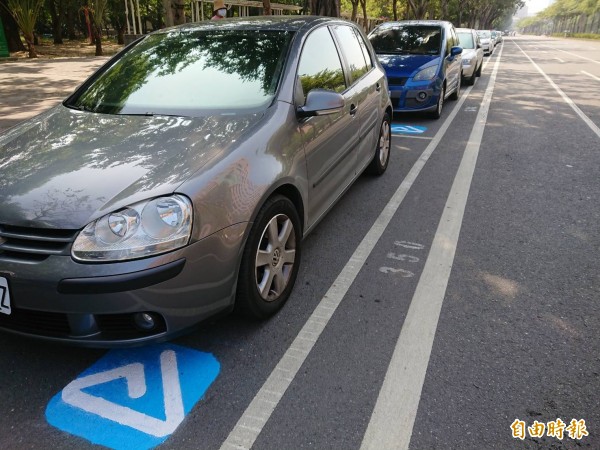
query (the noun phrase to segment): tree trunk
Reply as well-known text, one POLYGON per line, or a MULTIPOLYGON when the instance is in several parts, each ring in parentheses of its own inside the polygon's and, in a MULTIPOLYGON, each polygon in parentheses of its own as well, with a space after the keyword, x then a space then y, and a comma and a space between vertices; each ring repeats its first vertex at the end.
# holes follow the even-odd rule
POLYGON ((101 40, 102 36, 102 31, 101 26, 94 26, 94 31, 95 31, 94 35, 95 41, 95 56, 103 56, 102 44, 101 40))
MULTIPOLYGON (((448 0, 441 0, 441 15, 440 19, 443 20, 448 20, 448 0)), ((460 21, 458 26, 460 27, 460 21)))
POLYGON ((366 1, 368 0, 360 0, 361 8, 362 6, 363 18, 363 29, 367 34, 369 30, 368 16, 367 18, 366 1))
POLYGON ((174 25, 180 25, 185 23, 185 19, 184 6, 185 8, 184 0, 173 0, 171 4, 172 4, 173 12, 174 25))
POLYGON ((340 0, 310 0, 311 8, 311 14, 314 15, 336 17, 340 17, 340 0))
POLYGON ((351 0, 352 6, 351 20, 352 22, 356 22, 357 18, 358 2, 360 0, 351 0))
POLYGON ((7 41, 8 47, 9 52, 14 52, 25 51, 26 49, 21 40, 19 28, 14 19, 7 9, 7 4, 6 0, 0 0, 0 15, 4 28, 5 36, 7 41))
POLYGON ((271 7, 271 3, 270 0, 263 0, 263 15, 272 15, 271 7))
POLYGON ((124 39, 125 29, 125 25, 122 25, 117 28, 117 43, 121 45, 124 45, 124 39))
POLYGON ((392 0, 393 16, 393 20, 396 21, 398 20, 397 1, 399 0, 392 0))
POLYGON ((75 24, 75 20, 77 16, 77 10, 74 5, 73 0, 69 0, 67 3, 66 26, 67 36, 70 41, 76 39, 75 24))
POLYGON ((53 44, 63 44, 62 35, 62 24, 64 9, 62 0, 46 0, 45 4, 51 18, 53 39, 53 44))
POLYGON ((28 48, 28 57, 31 58, 37 58, 38 56, 35 47, 33 34, 26 34, 24 35, 28 48))

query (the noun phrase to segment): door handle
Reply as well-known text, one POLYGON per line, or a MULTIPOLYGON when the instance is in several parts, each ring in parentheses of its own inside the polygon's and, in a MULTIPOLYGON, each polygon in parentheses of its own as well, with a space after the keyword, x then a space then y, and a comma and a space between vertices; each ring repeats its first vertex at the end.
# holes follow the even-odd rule
POLYGON ((358 111, 358 107, 354 104, 351 104, 350 109, 349 111, 350 115, 354 116, 357 112, 358 111))

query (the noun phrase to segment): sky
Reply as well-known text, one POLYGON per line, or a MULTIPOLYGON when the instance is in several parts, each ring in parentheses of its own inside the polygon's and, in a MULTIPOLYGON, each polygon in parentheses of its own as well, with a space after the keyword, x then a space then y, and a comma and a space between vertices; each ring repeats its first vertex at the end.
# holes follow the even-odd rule
POLYGON ((541 11, 547 7, 552 3, 553 3, 553 0, 526 0, 526 3, 528 7, 528 12, 531 16, 531 14, 535 14, 540 11, 541 11))

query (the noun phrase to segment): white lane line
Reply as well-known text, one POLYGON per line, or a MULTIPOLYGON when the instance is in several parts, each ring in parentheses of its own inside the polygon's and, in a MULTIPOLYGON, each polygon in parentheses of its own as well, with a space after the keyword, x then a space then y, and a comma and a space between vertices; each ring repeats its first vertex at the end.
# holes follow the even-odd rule
MULTIPOLYGON (((559 51, 576 57, 582 59, 598 64, 600 64, 600 61, 595 60, 570 52, 556 48, 546 45, 545 46, 552 49, 553 50, 557 50, 559 51)), ((515 45, 519 46, 516 44, 515 44, 515 45)))
POLYGON ((560 58, 556 57, 553 59, 555 59, 562 63, 565 63, 565 61, 560 58))
POLYGON ((582 73, 598 81, 600 81, 600 77, 598 77, 594 75, 582 70, 581 73, 582 73))
POLYGON ((525 56, 559 94, 564 100, 575 112, 590 128, 600 139, 600 129, 579 107, 558 87, 546 73, 542 70, 540 66, 533 61, 529 56, 518 44, 514 43, 525 56))
POLYGON ((452 186, 427 259, 413 297, 370 421, 361 446, 361 450, 391 450, 408 449, 416 416, 440 314, 454 258, 468 196, 492 98, 496 78, 502 54, 502 47, 500 53, 495 61, 494 68, 461 162, 452 186))
POLYGON ((262 386, 220 448, 224 450, 228 448, 239 448, 250 449, 275 409, 278 403, 271 400, 273 391, 279 393, 281 398, 295 377, 331 318, 396 212, 416 179, 449 128, 472 89, 470 86, 465 91, 446 120, 411 169, 362 241, 297 336, 302 335, 305 330, 310 330, 315 338, 315 343, 308 343, 296 337, 277 365, 262 386), (252 424, 256 431, 251 431, 244 427, 250 420, 253 416, 252 424), (256 418, 262 418, 262 423, 258 424, 256 418))

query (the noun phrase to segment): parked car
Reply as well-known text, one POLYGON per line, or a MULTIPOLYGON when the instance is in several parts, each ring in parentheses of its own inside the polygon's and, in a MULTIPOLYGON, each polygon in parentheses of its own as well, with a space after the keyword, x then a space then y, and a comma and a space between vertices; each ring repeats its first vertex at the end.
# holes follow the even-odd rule
POLYGON ((493 54, 494 49, 494 42, 491 33, 491 31, 487 30, 477 30, 477 33, 480 39, 483 51, 485 56, 493 54))
POLYGON ((458 28, 456 30, 460 45, 463 49, 462 56, 462 78, 465 83, 472 86, 475 82, 476 77, 481 76, 483 61, 483 50, 478 36, 476 31, 472 29, 458 28))
POLYGON ((495 45, 497 45, 502 42, 502 34, 501 32, 496 30, 492 30, 491 33, 492 37, 494 40, 495 45))
POLYGON ((392 111, 385 73, 364 33, 351 22, 329 18, 248 17, 167 28, 148 35, 109 61, 62 104, 0 136, 0 328, 24 335, 91 346, 113 346, 167 339, 218 313, 235 309, 261 319, 275 313, 289 298, 300 264, 302 240, 365 169, 379 175, 386 171, 390 155, 390 122, 392 111))
POLYGON ((460 94, 461 76, 461 49, 453 24, 445 21, 400 21, 382 23, 368 35, 380 61, 386 72, 392 99, 394 112, 430 112, 434 118, 440 118, 446 97, 457 100, 460 94))

